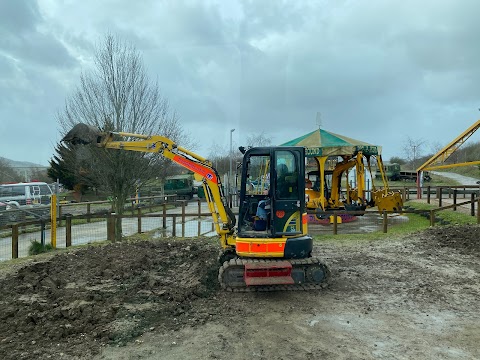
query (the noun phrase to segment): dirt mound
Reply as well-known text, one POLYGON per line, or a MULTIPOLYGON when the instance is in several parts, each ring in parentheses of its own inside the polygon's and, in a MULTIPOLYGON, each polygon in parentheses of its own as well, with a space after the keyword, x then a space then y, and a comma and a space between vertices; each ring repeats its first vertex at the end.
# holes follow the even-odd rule
POLYGON ((206 321, 211 315, 197 310, 194 304, 218 290, 216 257, 219 245, 203 240, 189 242, 170 239, 169 241, 147 241, 95 246, 55 256, 44 262, 38 262, 22 268, 15 274, 0 280, 0 358, 9 359, 58 357, 61 352, 64 357, 87 357, 98 352, 102 345, 108 343, 122 344, 150 329, 162 327, 174 329, 187 325, 192 326, 206 321))
POLYGON ((447 226, 431 228, 425 231, 425 236, 428 241, 433 241, 438 247, 448 247, 456 250, 462 254, 480 255, 480 225, 466 225, 464 226, 447 226))

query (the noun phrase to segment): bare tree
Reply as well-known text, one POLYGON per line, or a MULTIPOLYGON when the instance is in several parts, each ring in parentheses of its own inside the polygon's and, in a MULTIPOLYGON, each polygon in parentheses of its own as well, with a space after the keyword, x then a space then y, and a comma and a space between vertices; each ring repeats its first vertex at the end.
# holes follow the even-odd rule
POLYGON ((272 140, 266 133, 262 131, 261 133, 257 133, 248 135, 247 138, 247 145, 250 147, 256 147, 269 146, 272 144, 272 140))
POLYGON ((437 153, 444 147, 439 141, 435 141, 430 144, 430 150, 432 154, 432 155, 437 153))
POLYGON ((408 136, 405 142, 403 147, 405 156, 411 165, 412 169, 416 171, 418 164, 417 165, 417 160, 422 156, 423 152, 423 148, 426 142, 422 139, 412 139, 412 138, 408 136))
MULTIPOLYGON (((179 142, 189 137, 184 133, 175 112, 170 111, 168 101, 161 96, 158 84, 149 80, 140 55, 134 47, 109 34, 97 48, 95 55, 95 66, 93 70, 82 74, 77 89, 66 101, 64 109, 57 114, 57 119, 64 133, 68 132, 72 126, 80 122, 96 126, 106 131, 118 131, 145 134, 161 134, 179 142)), ((160 173, 159 168, 165 168, 166 163, 159 156, 137 152, 101 149, 92 146, 83 148, 77 152, 77 156, 91 161, 88 177, 113 196, 113 207, 115 212, 121 215, 124 211, 126 199, 134 194, 136 187, 160 173)), ((121 239, 121 221, 118 221, 116 227, 116 238, 121 239)))
POLYGON ((208 158, 212 163, 216 170, 221 174, 227 173, 229 170, 229 149, 218 144, 214 142, 210 147, 209 150, 208 158))
POLYGON ((395 164, 404 165, 406 163, 405 159, 402 158, 397 156, 393 156, 395 157, 391 157, 389 161, 392 164, 397 163, 395 164))

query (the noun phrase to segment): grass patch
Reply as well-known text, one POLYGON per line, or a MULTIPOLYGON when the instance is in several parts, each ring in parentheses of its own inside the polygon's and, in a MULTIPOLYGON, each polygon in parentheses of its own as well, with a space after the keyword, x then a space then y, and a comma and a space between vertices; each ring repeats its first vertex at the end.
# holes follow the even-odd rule
POLYGON ((47 244, 43 245, 39 242, 37 240, 33 240, 35 241, 32 241, 30 247, 29 245, 28 254, 31 255, 35 255, 48 252, 55 250, 54 249, 51 244, 47 244))
MULTIPOLYGON (((452 209, 443 210, 435 211, 435 217, 447 223, 452 225, 456 225, 477 224, 477 217, 473 216, 456 211, 452 209)), ((428 211, 438 209, 438 207, 434 205, 430 204, 415 202, 408 202, 406 205, 415 210, 420 211, 428 211)))
MULTIPOLYGON (((80 225, 89 223, 104 222, 106 221, 106 218, 91 218, 89 222, 88 219, 84 218, 73 218, 72 216, 72 226, 75 225, 80 225)), ((66 221, 62 220, 62 224, 63 225, 59 226, 57 222, 57 227, 66 227, 66 221)))

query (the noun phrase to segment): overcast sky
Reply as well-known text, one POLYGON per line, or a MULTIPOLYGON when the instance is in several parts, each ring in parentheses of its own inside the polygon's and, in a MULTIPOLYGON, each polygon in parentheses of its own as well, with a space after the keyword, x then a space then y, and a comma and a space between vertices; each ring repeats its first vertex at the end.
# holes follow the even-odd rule
MULTIPOLYGON (((78 83, 81 71, 90 71, 95 47, 108 32, 134 44, 141 54, 152 80, 158 79, 161 92, 178 114, 182 123, 199 145, 196 152, 208 156, 212 142, 229 148, 230 129, 234 129, 233 138, 234 146, 245 145, 246 136, 262 131, 272 139, 273 144, 280 144, 317 129, 317 112, 321 113, 322 129, 382 146, 384 159, 401 156, 407 137, 426 141, 425 153, 431 153, 434 147, 444 146, 480 118, 480 20, 480 0, 434 0, 280 1, 276 0, 236 1, 193 1, 21 0, 0 0, 0 157, 47 165, 61 136, 55 116, 78 83)), ((480 134, 475 134, 469 141, 480 141, 480 134)))

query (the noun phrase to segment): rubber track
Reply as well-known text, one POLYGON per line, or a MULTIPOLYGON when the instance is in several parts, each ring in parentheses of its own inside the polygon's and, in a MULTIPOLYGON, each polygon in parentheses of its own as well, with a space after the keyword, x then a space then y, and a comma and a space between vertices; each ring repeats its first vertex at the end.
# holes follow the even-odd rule
MULTIPOLYGON (((262 260, 258 259, 232 259, 228 262, 226 262, 220 267, 219 272, 218 279, 222 288, 227 291, 234 292, 260 292, 283 291, 300 291, 317 290, 322 289, 328 286, 330 279, 330 272, 327 266, 327 279, 320 284, 309 284, 277 285, 257 286, 233 287, 235 288, 229 287, 223 283, 222 276, 225 270, 226 269, 231 266, 241 266, 243 267, 248 263, 270 262, 277 261, 286 261, 283 259, 262 260)), ((307 258, 305 259, 289 259, 288 261, 294 265, 316 265, 321 264, 326 266, 319 258, 307 258)))

